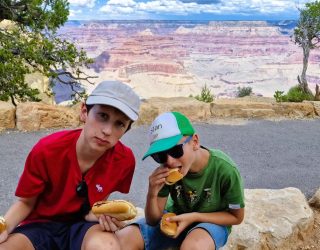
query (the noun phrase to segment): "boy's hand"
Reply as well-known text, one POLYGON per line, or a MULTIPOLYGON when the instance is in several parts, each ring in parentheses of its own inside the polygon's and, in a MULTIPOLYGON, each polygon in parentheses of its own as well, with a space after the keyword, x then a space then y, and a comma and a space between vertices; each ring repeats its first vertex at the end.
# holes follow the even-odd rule
POLYGON ((104 215, 100 215, 98 219, 99 221, 100 226, 103 231, 111 232, 115 232, 123 228, 123 227, 127 224, 123 222, 109 216, 104 215))
POLYGON ((155 169, 151 175, 149 177, 149 192, 148 190, 149 195, 153 196, 157 196, 159 192, 164 185, 165 183, 165 179, 169 174, 169 169, 165 167, 161 166, 159 166, 159 167, 155 169))
POLYGON ((7 230, 4 230, 0 235, 0 244, 6 241, 8 237, 8 233, 7 230))
POLYGON ((182 214, 175 216, 173 216, 166 219, 170 222, 177 222, 178 226, 176 235, 173 237, 176 238, 180 235, 180 233, 183 231, 189 226, 193 223, 195 222, 193 218, 192 213, 184 213, 186 214, 182 214))

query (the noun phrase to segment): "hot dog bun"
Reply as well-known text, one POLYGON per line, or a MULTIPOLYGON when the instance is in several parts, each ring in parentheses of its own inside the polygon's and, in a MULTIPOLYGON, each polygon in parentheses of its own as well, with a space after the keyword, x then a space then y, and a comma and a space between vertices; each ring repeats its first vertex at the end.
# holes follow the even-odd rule
POLYGON ((169 170, 169 176, 166 177, 165 182, 168 185, 172 185, 178 181, 183 178, 183 176, 180 172, 178 168, 174 168, 169 170))
POLYGON ((0 216, 0 234, 6 230, 6 223, 4 217, 0 216))
POLYGON ((135 218, 137 214, 137 210, 135 206, 131 203, 127 201, 123 200, 112 200, 108 201, 106 200, 102 200, 104 201, 99 201, 93 204, 92 208, 92 212, 96 215, 102 214, 107 215, 108 215, 115 218, 120 221, 129 220, 135 218))
POLYGON ((177 229, 178 225, 177 222, 170 222, 166 221, 166 218, 174 216, 176 216, 176 214, 174 213, 167 213, 163 215, 160 224, 160 228, 162 232, 166 235, 170 237, 174 237, 176 234, 177 229))

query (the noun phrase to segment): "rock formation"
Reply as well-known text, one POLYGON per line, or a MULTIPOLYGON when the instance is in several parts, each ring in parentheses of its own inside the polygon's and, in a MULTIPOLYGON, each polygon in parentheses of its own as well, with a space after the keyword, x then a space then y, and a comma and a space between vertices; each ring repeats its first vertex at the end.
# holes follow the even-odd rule
MULTIPOLYGON (((143 98, 187 96, 199 94, 204 83, 211 88, 216 97, 234 97, 238 87, 251 86, 254 93, 271 97, 276 90, 285 91, 296 84, 296 77, 302 69, 302 50, 291 40, 290 35, 291 30, 284 32, 284 22, 278 25, 260 21, 220 22, 199 23, 193 22, 139 21, 135 22, 127 21, 103 21, 99 22, 87 22, 76 27, 67 25, 60 30, 63 34, 96 58, 96 62, 92 66, 101 77, 122 78, 125 70, 125 77, 133 88, 139 88, 138 92, 143 98), (188 83, 187 90, 177 92, 174 86, 180 82, 184 84, 188 83), (179 65, 179 82, 176 81, 176 71, 169 67, 163 67, 163 65, 179 65), (140 90, 140 85, 146 86, 151 85, 156 88, 146 91, 140 90), (157 91, 165 87, 167 91, 157 91), (163 73, 167 74, 163 82, 163 73)), ((310 55, 310 60, 308 70, 308 81, 311 89, 315 89, 315 84, 319 81, 317 65, 320 61, 320 51, 314 50, 310 55)))

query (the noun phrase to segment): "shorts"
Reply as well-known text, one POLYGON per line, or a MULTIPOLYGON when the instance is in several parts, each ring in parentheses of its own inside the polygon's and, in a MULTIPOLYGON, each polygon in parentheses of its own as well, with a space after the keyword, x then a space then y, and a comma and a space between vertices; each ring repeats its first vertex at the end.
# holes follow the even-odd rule
POLYGON ((94 222, 81 221, 76 223, 54 222, 41 222, 31 223, 19 226, 11 233, 19 233, 23 234, 32 242, 33 246, 36 250, 80 250, 82 243, 84 237, 88 229, 98 222, 94 222))
POLYGON ((175 239, 169 237, 163 234, 160 229, 160 225, 155 226, 151 226, 147 224, 144 218, 130 224, 133 225, 138 225, 143 238, 145 246, 145 250, 159 250, 171 248, 179 248, 188 233, 197 228, 201 228, 207 231, 215 242, 216 249, 218 249, 226 244, 228 237, 228 231, 226 226, 222 226, 210 223, 196 223, 191 226, 185 230, 175 239))

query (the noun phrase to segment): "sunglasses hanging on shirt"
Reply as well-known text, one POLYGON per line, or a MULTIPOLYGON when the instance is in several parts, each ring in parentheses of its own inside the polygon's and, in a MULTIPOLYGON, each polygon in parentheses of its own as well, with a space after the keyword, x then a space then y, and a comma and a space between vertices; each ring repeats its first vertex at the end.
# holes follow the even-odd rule
POLYGON ((76 187, 76 193, 79 197, 84 198, 85 198, 83 203, 80 208, 79 212, 81 216, 87 215, 90 210, 91 209, 89 201, 88 192, 88 188, 87 184, 84 179, 84 176, 83 176, 81 181, 76 187))

